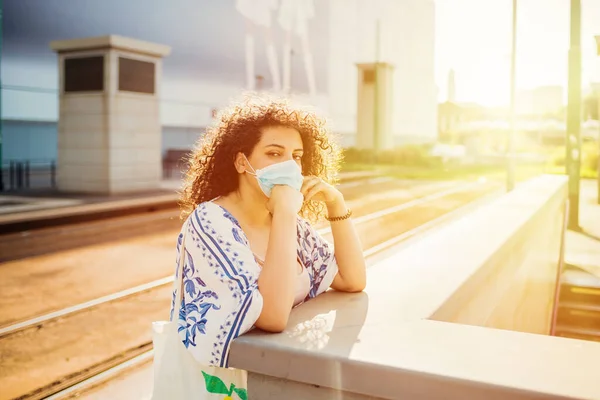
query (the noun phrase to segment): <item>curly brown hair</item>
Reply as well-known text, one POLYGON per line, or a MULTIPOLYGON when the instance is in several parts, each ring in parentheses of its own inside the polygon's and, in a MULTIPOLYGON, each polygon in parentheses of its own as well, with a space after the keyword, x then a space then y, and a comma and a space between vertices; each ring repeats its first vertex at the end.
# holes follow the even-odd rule
MULTIPOLYGON (((265 98, 255 95, 248 95, 240 102, 233 104, 220 112, 214 123, 198 141, 194 150, 187 161, 188 167, 180 201, 183 219, 190 214, 200 203, 212 200, 219 196, 227 195, 238 188, 239 181, 238 174, 234 166, 234 159, 238 151, 249 156, 260 139, 263 127, 282 126, 295 129, 300 133, 304 149, 302 164, 302 172, 304 176, 316 176, 331 184, 336 184, 338 168, 341 160, 341 153, 326 126, 326 121, 311 111, 292 106, 286 99, 265 98)), ((324 215, 324 204, 312 201, 304 202, 300 214, 314 223, 324 215)))

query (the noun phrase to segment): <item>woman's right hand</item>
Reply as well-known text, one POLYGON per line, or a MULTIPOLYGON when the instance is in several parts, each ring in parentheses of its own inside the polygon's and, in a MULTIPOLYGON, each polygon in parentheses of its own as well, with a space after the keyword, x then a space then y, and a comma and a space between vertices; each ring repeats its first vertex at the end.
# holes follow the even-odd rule
POLYGON ((289 186, 283 185, 275 185, 272 190, 266 206, 273 216, 267 249, 264 263, 258 278, 258 288, 263 298, 263 305, 261 313, 255 325, 261 329, 271 332, 281 332, 286 328, 294 300, 295 289, 297 278, 297 223, 298 213, 302 206, 304 196, 301 192, 289 186))
POLYGON ((304 197, 301 192, 287 185, 276 185, 272 188, 271 195, 266 206, 270 213, 273 214, 276 212, 285 212, 294 214, 298 214, 302 206, 304 197))

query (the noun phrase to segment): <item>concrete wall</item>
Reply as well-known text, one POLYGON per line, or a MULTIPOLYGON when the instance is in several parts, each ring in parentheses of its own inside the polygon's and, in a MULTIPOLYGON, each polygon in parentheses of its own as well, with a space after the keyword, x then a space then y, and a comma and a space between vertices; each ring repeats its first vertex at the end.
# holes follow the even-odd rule
POLYGON ((348 400, 383 400, 383 398, 337 390, 325 387, 303 383, 257 374, 250 373, 248 376, 248 390, 250 397, 262 400, 296 399, 325 400, 339 399, 348 400))
POLYGON ((204 132, 204 128, 198 127, 191 127, 191 128, 171 126, 163 126, 162 133, 162 151, 163 155, 170 149, 188 149, 192 148, 198 139, 204 132))
POLYGON ((38 160, 43 161, 56 160, 57 154, 57 122, 12 121, 2 121, 3 158, 4 162, 10 159, 19 160, 38 160))
MULTIPOLYGON (((11 160, 37 160, 47 162, 51 160, 56 160, 57 154, 57 122, 9 121, 2 121, 3 137, 3 157, 4 161, 11 160)), ((192 148, 196 141, 203 134, 204 127, 192 127, 162 126, 162 153, 165 154, 168 149, 185 149, 192 148)))
MULTIPOLYGON (((56 159, 57 151, 58 91, 26 91, 23 86, 13 90, 2 89, 3 102, 2 106, 3 112, 2 117, 4 146, 2 159, 56 159)), ((169 149, 178 149, 191 148, 206 127, 212 123, 212 111, 224 106, 240 95, 240 89, 234 86, 204 82, 191 83, 187 82, 170 81, 163 84, 159 109, 162 128, 162 153, 169 149)), ((354 146, 355 134, 343 136, 342 146, 354 146)), ((326 97, 321 95, 315 100, 320 110, 326 110, 326 97)), ((309 99, 302 95, 294 97, 293 101, 303 104, 311 104, 309 99)))
MULTIPOLYGON (((326 6, 320 5, 328 30, 322 42, 327 43, 327 57, 316 63, 327 70, 326 87, 314 98, 304 100, 322 110, 331 118, 333 131, 344 134, 344 146, 355 146, 356 123, 357 75, 355 62, 374 62, 375 22, 377 15, 382 15, 381 36, 381 60, 394 64, 394 144, 432 141, 437 135, 437 106, 434 77, 434 27, 435 17, 433 0, 383 0, 376 2, 381 7, 375 7, 373 2, 365 0, 328 0, 326 6)), ((32 48, 14 41, 6 44, 2 60, 2 117, 5 124, 5 138, 12 143, 3 152, 3 159, 18 159, 31 152, 40 152, 40 158, 55 158, 55 145, 47 145, 52 136, 45 136, 39 148, 29 149, 32 137, 22 129, 15 129, 11 121, 21 121, 22 127, 31 122, 56 123, 58 116, 58 73, 56 59, 49 51, 46 40, 59 38, 44 38, 42 51, 39 40, 32 48)), ((165 78, 162 82, 160 104, 161 122, 163 126, 191 129, 201 128, 210 124, 212 111, 226 104, 243 89, 239 81, 233 82, 223 79, 219 81, 195 73, 192 79, 178 70, 165 68, 165 78)), ((178 147, 179 137, 172 146, 167 140, 163 148, 178 147)), ((173 58, 181 53, 181 49, 175 48, 173 58)), ((295 65, 294 71, 303 71, 303 67, 299 68, 295 65)), ((297 63, 301 63, 302 57, 296 57, 297 63)))
POLYGON ((402 246, 395 254, 369 267, 367 288, 364 292, 351 294, 330 291, 293 310, 286 330, 279 335, 253 331, 235 340, 230 353, 230 366, 249 371, 249 397, 263 400, 320 398, 383 399, 567 399, 600 398, 596 361, 600 358, 600 344, 530 333, 546 333, 556 274, 562 231, 562 214, 566 201, 566 178, 561 176, 543 176, 522 184, 509 194, 402 246))
MULTIPOLYGON (((561 189, 550 196, 540 208, 526 218, 519 220, 515 210, 506 209, 506 213, 496 216, 497 219, 490 221, 490 226, 495 232, 485 237, 488 244, 498 237, 503 243, 473 274, 430 318, 436 320, 540 334, 549 334, 551 326, 562 231, 564 225, 566 188, 561 189), (505 219, 521 226, 515 231, 499 224, 505 219)), ((523 199, 524 204, 532 199, 523 199)))

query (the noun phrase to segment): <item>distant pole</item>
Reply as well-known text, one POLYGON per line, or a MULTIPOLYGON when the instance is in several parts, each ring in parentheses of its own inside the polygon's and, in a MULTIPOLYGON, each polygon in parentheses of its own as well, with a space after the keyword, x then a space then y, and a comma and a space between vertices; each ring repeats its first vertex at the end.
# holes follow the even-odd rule
MULTIPOLYGON (((597 162, 597 204, 600 204, 600 130, 599 128, 598 135, 598 146, 599 144, 598 152, 599 156, 597 162)), ((598 94, 598 102, 599 112, 598 110, 599 117, 598 121, 600 122, 600 91, 598 94)))
POLYGON ((381 19, 377 18, 376 23, 376 33, 375 46, 376 44, 375 51, 375 61, 377 64, 380 60, 380 20, 381 19))
POLYGON ((506 161, 507 163, 507 175, 506 186, 507 192, 513 191, 515 184, 515 153, 514 149, 515 145, 516 127, 516 68, 517 36, 517 0, 513 0, 512 25, 511 65, 510 90, 510 128, 507 139, 506 161))
POLYGON ((381 19, 377 18, 376 22, 375 53, 374 76, 375 77, 374 86, 374 129, 373 135, 374 141, 374 147, 376 151, 381 149, 380 137, 379 132, 379 121, 378 98, 379 71, 380 53, 380 20, 381 19))
POLYGON ((292 81, 291 76, 292 78, 293 64, 293 60, 294 52, 293 47, 290 46, 290 54, 289 73, 290 79, 288 91, 287 95, 290 97, 292 93, 292 81))
MULTIPOLYGON (((0 192, 4 190, 4 183, 3 179, 4 175, 3 162, 3 151, 2 138, 3 140, 2 127, 2 103, 1 99, 2 95, 2 91, 0 89, 0 192)), ((3 17, 3 4, 2 0, 0 0, 0 59, 2 52, 2 47, 3 17)), ((0 76, 0 88, 2 84, 1 77, 1 73, 0 76)))
POLYGON ((569 229, 579 229, 579 204, 580 186, 581 144, 580 132, 581 124, 581 50, 580 46, 581 38, 581 0, 571 0, 569 65, 567 125, 566 156, 566 171, 569 177, 569 229))
MULTIPOLYGON (((600 204, 600 158, 599 156, 597 166, 597 203, 600 204)), ((600 123, 600 83, 596 89, 597 103, 597 114, 599 125, 600 123)), ((597 46, 597 53, 600 57, 600 35, 595 36, 597 46)), ((598 135, 599 155, 600 153, 600 132, 599 130, 598 135)))

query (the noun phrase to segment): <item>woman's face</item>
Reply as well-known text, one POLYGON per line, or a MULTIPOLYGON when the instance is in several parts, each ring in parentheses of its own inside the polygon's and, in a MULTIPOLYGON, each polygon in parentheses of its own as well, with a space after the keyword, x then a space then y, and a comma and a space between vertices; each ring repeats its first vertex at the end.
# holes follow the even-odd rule
POLYGON ((259 141, 248 158, 248 161, 255 170, 264 168, 270 165, 290 160, 294 160, 302 169, 303 145, 300 134, 296 129, 280 126, 267 127, 262 129, 262 135, 259 141))
POLYGON ((281 126, 264 127, 261 131, 262 136, 250 155, 246 159, 241 152, 237 154, 236 161, 236 168, 242 179, 246 179, 249 185, 253 187, 257 193, 263 193, 255 177, 245 172, 255 173, 255 171, 266 167, 270 165, 292 160, 294 160, 302 170, 303 145, 300 134, 296 129, 281 126))

